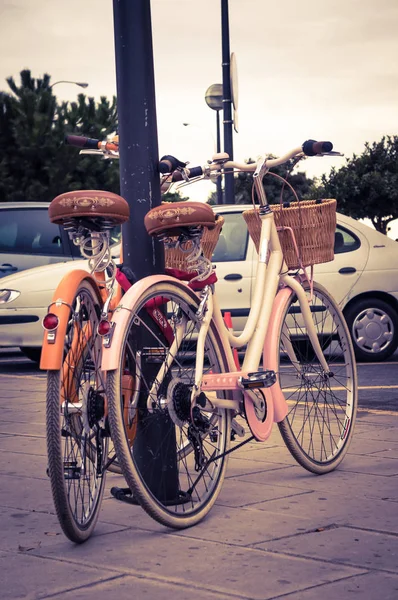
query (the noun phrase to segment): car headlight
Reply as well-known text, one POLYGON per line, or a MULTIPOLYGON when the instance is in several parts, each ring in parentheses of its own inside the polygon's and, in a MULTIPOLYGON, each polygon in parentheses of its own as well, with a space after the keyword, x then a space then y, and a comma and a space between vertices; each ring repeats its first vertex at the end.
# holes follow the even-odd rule
POLYGON ((5 289, 0 289, 0 305, 2 304, 9 303, 13 301, 20 296, 20 292, 15 290, 5 289))

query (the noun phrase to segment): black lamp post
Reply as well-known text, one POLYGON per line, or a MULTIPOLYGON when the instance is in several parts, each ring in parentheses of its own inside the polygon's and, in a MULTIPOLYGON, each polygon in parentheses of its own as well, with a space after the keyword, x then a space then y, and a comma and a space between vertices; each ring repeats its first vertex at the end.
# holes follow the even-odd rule
MULTIPOLYGON (((220 127, 220 112, 223 108, 223 84, 212 84, 206 91, 205 96, 205 100, 208 106, 212 109, 216 111, 216 119, 217 135, 216 150, 218 154, 221 150, 220 127)), ((221 179, 219 176, 216 181, 217 191, 217 204, 223 204, 224 202, 223 194, 221 184, 221 179)))
MULTIPOLYGON (((232 105, 231 82, 230 59, 229 13, 228 10, 228 0, 221 0, 221 17, 222 39, 222 62, 223 84, 223 114, 224 136, 224 150, 229 156, 233 161, 233 150, 232 127, 233 125, 231 103, 232 105)), ((233 170, 226 170, 225 179, 225 200, 226 204, 232 204, 235 202, 234 189, 234 179, 233 170)))

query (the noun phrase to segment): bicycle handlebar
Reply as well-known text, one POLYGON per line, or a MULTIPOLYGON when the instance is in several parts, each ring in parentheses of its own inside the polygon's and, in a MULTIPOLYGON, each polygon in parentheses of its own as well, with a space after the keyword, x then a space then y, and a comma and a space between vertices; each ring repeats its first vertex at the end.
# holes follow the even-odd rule
POLYGON ((105 152, 114 151, 118 152, 119 146, 117 142, 107 141, 103 141, 96 139, 86 137, 82 136, 72 135, 66 135, 65 138, 65 144, 75 146, 83 149, 100 150, 105 152))
MULTIPOLYGON (((172 173, 171 181, 175 182, 192 179, 220 169, 235 169, 240 171, 255 172, 259 163, 253 163, 249 164, 226 160, 216 161, 203 167, 181 168, 184 164, 174 157, 168 156, 162 158, 160 164, 164 168, 170 168, 169 173, 172 173)), ((331 152, 333 148, 333 144, 328 141, 323 141, 307 140, 301 146, 296 148, 279 158, 273 159, 266 159, 263 164, 266 170, 286 163, 289 159, 300 156, 313 156, 331 152)), ((167 173, 164 169, 161 173, 167 173)))
MULTIPOLYGON (((228 154, 216 155, 215 161, 203 167, 199 166, 188 169, 185 163, 170 155, 163 156, 159 162, 158 168, 161 175, 171 174, 171 182, 186 181, 203 176, 201 175, 209 176, 211 172, 223 169, 235 169, 241 171, 254 172, 260 164, 262 169, 269 169, 285 163, 290 159, 296 157, 313 156, 331 152, 333 148, 333 144, 328 141, 316 141, 311 139, 306 141, 299 147, 292 150, 280 158, 274 159, 264 159, 256 163, 247 164, 228 160, 228 154)), ((65 143, 82 149, 102 151, 106 155, 118 156, 119 149, 118 138, 117 136, 114 141, 103 141, 82 136, 72 135, 65 136, 65 143)))

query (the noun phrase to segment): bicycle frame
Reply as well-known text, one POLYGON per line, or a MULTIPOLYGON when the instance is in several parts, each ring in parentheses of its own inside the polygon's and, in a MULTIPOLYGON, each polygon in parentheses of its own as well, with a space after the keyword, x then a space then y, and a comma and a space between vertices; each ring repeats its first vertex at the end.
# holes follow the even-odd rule
MULTIPOLYGON (((234 336, 225 326, 216 295, 208 285, 202 292, 207 306, 198 335, 195 375, 195 382, 192 393, 192 401, 201 390, 208 392, 214 392, 218 390, 242 390, 240 380, 251 372, 258 370, 262 355, 264 367, 276 371, 278 366, 273 364, 272 349, 276 347, 280 309, 287 295, 297 294, 303 318, 315 352, 324 369, 329 371, 317 337, 306 295, 300 282, 288 274, 272 212, 270 211, 260 217, 262 222, 260 248, 256 282, 252 307, 243 332, 239 337, 234 336), (215 321, 227 358, 230 371, 228 373, 203 375, 204 343, 211 318, 215 321), (236 370, 232 349, 242 347, 248 344, 241 372, 236 370)), ((193 294, 192 290, 183 282, 166 275, 155 275, 144 278, 127 291, 113 315, 112 346, 103 348, 102 370, 106 372, 118 368, 124 332, 134 303, 144 290, 153 285, 166 281, 173 281, 193 294)), ((287 414, 287 404, 278 382, 264 390, 267 401, 267 412, 274 422, 281 422, 287 414)), ((212 396, 208 407, 210 411, 218 406, 240 412, 239 398, 220 399, 212 396)), ((167 371, 167 365, 162 365, 154 385, 160 385, 162 378, 167 371)), ((295 359, 293 347, 286 349, 291 358, 295 359)), ((255 404, 256 400, 250 392, 245 390, 255 404)))
MULTIPOLYGON (((268 204, 262 184, 262 180, 272 163, 281 164, 286 161, 286 156, 272 161, 263 160, 258 163, 254 175, 254 182, 260 206, 261 231, 255 289, 251 309, 244 330, 238 337, 226 328, 213 286, 207 286, 201 293, 202 300, 199 310, 203 307, 196 351, 195 380, 191 394, 191 407, 201 391, 212 392, 229 390, 241 392, 227 399, 217 398, 214 393, 203 409, 211 411, 218 407, 231 409, 237 412, 241 410, 241 393, 252 400, 245 407, 260 407, 256 393, 243 388, 242 381, 249 373, 258 372, 262 356, 264 369, 273 370, 277 375, 278 367, 275 363, 278 329, 281 316, 281 308, 286 302, 286 295, 296 294, 299 303, 302 317, 315 353, 325 373, 330 372, 320 345, 305 292, 300 281, 288 274, 288 268, 284 260, 273 213, 268 204), (216 324, 228 363, 229 373, 202 375, 205 355, 204 348, 207 332, 212 320, 216 324), (237 371, 233 357, 233 349, 247 346, 241 371, 237 371)), ((112 347, 104 348, 101 368, 106 371, 118 368, 123 337, 129 314, 136 300, 148 286, 170 279, 189 289, 187 285, 175 279, 164 276, 152 276, 143 279, 127 292, 113 316, 112 347)), ((262 389, 267 403, 267 421, 281 422, 288 413, 287 404, 277 379, 271 387, 262 389)), ((170 365, 165 362, 161 367, 150 391, 149 398, 156 393, 170 365)), ((286 352, 299 373, 299 364, 292 344, 287 342, 286 352)), ((259 439, 269 435, 270 430, 259 431, 259 439)), ((177 333, 172 347, 177 349, 180 337, 177 333)), ((299 155, 301 148, 297 148, 287 156, 299 155)), ((224 168, 237 166, 226 162, 224 168)), ((245 165, 242 170, 253 170, 245 165)), ((210 165, 209 171, 218 167, 210 165)))

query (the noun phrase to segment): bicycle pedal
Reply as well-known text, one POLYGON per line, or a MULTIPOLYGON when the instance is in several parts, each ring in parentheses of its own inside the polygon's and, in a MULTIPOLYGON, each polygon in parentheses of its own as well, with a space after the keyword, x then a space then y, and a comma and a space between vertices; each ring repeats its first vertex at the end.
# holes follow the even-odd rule
POLYGON ((139 505, 139 503, 134 497, 130 488, 126 488, 112 487, 110 491, 112 496, 116 499, 127 503, 135 505, 139 505))
POLYGON ((64 478, 67 480, 76 480, 80 479, 81 473, 81 468, 78 466, 76 461, 64 461, 64 478))
POLYGON ((234 419, 233 419, 231 423, 231 439, 234 439, 236 435, 240 437, 244 437, 245 435, 245 428, 241 425, 234 419))
POLYGON ((247 377, 241 377, 240 382, 241 386, 245 389, 254 389, 258 388, 269 387, 273 385, 276 381, 276 374, 272 369, 263 371, 248 373, 247 377))

